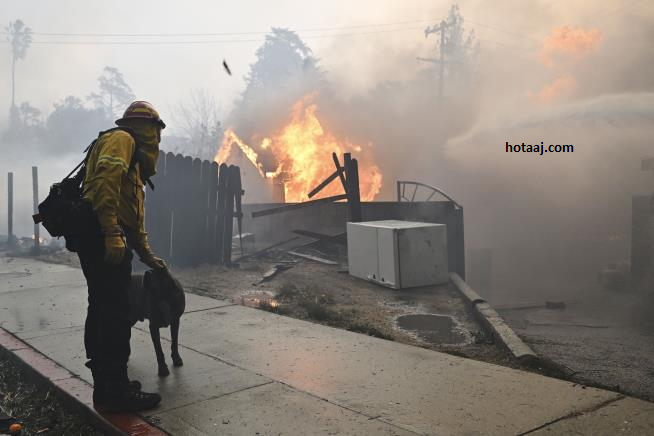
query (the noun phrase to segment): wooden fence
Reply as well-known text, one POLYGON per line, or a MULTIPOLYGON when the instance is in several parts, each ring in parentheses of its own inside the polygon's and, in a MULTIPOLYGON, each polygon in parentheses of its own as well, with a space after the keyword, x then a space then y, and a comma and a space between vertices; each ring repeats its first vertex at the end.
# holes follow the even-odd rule
POLYGON ((231 224, 234 216, 230 213, 226 216, 218 207, 219 164, 218 163, 161 151, 157 167, 157 174, 153 179, 155 186, 154 191, 147 189, 145 224, 150 243, 155 253, 174 265, 181 266, 196 265, 204 262, 215 263, 228 263, 231 256, 231 224), (223 250, 224 246, 228 246, 230 250, 223 250), (226 226, 229 233, 224 235, 226 226), (224 226, 228 220, 230 225, 224 226))

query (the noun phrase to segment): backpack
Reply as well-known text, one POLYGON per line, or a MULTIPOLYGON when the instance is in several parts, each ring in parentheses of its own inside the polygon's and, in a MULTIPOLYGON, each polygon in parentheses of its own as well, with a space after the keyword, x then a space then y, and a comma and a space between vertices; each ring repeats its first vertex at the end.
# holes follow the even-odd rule
MULTIPOLYGON (((133 133, 129 128, 117 127, 99 133, 98 137, 84 150, 85 157, 62 181, 51 186, 48 196, 38 206, 38 213, 32 217, 35 224, 41 223, 52 237, 64 237, 66 241, 66 248, 70 251, 76 252, 73 241, 80 236, 87 235, 94 231, 99 231, 99 225, 90 203, 83 196, 82 184, 86 174, 86 166, 91 152, 98 140, 105 134, 117 130, 122 130, 134 137, 133 133)), ((135 164, 133 156, 129 167, 135 164)))

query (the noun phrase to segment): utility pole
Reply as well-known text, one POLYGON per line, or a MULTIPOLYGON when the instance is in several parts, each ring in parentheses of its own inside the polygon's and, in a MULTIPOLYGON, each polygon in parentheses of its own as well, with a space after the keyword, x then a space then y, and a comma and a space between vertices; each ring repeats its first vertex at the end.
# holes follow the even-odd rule
MULTIPOLYGON (((39 213, 38 208, 39 199, 38 188, 38 169, 35 165, 32 168, 33 194, 33 207, 34 213, 39 213)), ((35 222, 34 227, 34 243, 33 252, 38 255, 40 251, 40 224, 35 222)))
POLYGON ((13 234, 13 172, 9 172, 8 175, 8 217, 7 221, 8 227, 8 242, 9 247, 13 247, 15 244, 15 238, 13 234))
POLYGON ((11 107, 13 111, 15 107, 15 70, 16 58, 17 57, 13 56, 12 63, 12 102, 11 107))
POLYGON ((434 63, 439 65, 439 98, 442 102, 444 87, 444 67, 446 62, 444 53, 445 43, 445 31, 450 25, 443 19, 440 24, 425 28, 425 37, 432 33, 436 33, 440 32, 440 40, 439 59, 431 58, 425 58, 417 57, 418 60, 426 62, 434 63))

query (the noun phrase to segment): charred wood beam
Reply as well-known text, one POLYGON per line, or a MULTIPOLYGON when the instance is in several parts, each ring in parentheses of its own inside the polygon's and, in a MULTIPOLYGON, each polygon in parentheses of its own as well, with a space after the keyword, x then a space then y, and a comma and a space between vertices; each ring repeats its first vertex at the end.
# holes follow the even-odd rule
POLYGON ((352 159, 350 153, 344 153, 344 162, 345 172, 347 176, 347 190, 346 188, 348 202, 350 213, 350 222, 362 222, 362 216, 360 196, 358 170, 358 162, 356 159, 352 159))
POLYGON ((336 201, 343 200, 348 198, 348 196, 344 194, 340 195, 334 196, 293 204, 287 205, 275 208, 252 212, 252 218, 280 213, 304 208, 321 204, 334 202, 336 201))
POLYGON ((339 176, 342 176, 343 169, 339 166, 336 171, 332 174, 315 188, 308 194, 308 197, 311 198, 321 191, 323 189, 339 176))
POLYGON ((348 188, 344 173, 344 167, 341 166, 338 157, 335 151, 332 155, 334 163, 338 172, 338 175, 342 184, 345 193, 347 194, 348 192, 348 188))

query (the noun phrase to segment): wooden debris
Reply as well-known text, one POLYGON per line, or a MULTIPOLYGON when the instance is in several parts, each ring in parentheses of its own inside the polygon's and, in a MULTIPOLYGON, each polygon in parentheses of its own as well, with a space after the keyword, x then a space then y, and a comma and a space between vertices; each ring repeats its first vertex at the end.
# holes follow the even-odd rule
POLYGON ((281 272, 289 269, 292 268, 292 265, 284 264, 276 264, 262 276, 262 279, 256 284, 259 284, 272 280, 277 274, 281 272))
POLYGON ((295 256, 315 261, 323 264, 330 265, 338 265, 338 263, 333 261, 322 258, 315 256, 310 255, 296 252, 292 251, 289 251, 288 253, 295 256))
POLYGON ((313 238, 322 241, 334 243, 336 244, 347 245, 347 235, 345 232, 334 235, 329 235, 311 231, 298 229, 293 231, 293 233, 303 236, 313 238))
POLYGON ((275 208, 252 212, 251 215, 253 218, 290 211, 301 209, 307 207, 328 203, 335 202, 341 200, 348 199, 347 195, 344 194, 312 200, 305 201, 300 203, 289 203, 283 206, 275 207, 275 208))
POLYGON ((295 240, 300 239, 300 237, 294 237, 277 243, 276 243, 257 251, 243 255, 236 259, 235 262, 236 262, 265 253, 265 252, 278 247, 295 240))

